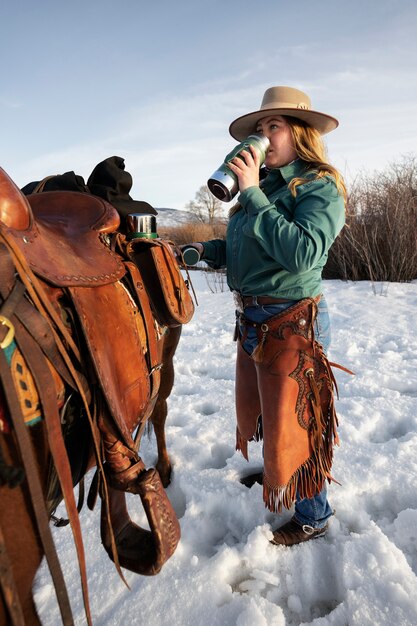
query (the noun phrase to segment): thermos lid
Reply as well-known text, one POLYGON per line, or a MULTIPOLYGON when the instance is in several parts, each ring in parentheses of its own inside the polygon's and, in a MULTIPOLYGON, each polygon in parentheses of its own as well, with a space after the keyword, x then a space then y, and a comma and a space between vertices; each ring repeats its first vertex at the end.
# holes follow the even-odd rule
POLYGON ((193 246, 188 246, 182 249, 182 253, 183 259, 186 265, 192 266, 197 264, 200 260, 200 255, 198 249, 193 246))

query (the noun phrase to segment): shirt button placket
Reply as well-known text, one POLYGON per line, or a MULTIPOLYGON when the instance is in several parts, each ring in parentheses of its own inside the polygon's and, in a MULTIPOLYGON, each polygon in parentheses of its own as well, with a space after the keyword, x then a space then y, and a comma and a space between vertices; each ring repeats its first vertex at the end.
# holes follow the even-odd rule
POLYGON ((237 239, 238 241, 237 232, 237 227, 235 227, 234 232, 233 238, 232 255, 232 275, 233 281, 236 285, 237 279, 237 239))

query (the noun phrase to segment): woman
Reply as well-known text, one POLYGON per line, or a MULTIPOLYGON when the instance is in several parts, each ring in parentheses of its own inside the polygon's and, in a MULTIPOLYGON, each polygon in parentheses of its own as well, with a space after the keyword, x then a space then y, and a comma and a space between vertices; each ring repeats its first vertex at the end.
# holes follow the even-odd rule
POLYGON ((272 87, 265 92, 260 109, 236 119, 230 126, 230 134, 240 142, 254 131, 266 136, 270 143, 265 162, 264 176, 260 183, 260 161, 257 151, 251 146, 227 164, 238 179, 240 194, 238 204, 231 209, 226 241, 214 240, 196 244, 204 260, 214 268, 227 267, 228 285, 234 293, 237 306, 237 330, 238 348, 236 378, 237 446, 247 459, 247 441, 264 437, 264 476, 252 475, 241 482, 249 486, 256 481, 263 482, 265 506, 276 512, 295 503, 295 512, 292 520, 273 532, 273 544, 291 545, 324 535, 333 512, 327 500, 325 482, 332 480, 330 471, 334 444, 337 440, 335 426, 337 422, 333 404, 333 377, 325 354, 330 343, 330 328, 326 302, 322 293, 321 275, 331 246, 344 224, 346 192, 342 177, 327 161, 321 136, 337 127, 338 121, 329 115, 312 110, 308 95, 291 87, 272 87))

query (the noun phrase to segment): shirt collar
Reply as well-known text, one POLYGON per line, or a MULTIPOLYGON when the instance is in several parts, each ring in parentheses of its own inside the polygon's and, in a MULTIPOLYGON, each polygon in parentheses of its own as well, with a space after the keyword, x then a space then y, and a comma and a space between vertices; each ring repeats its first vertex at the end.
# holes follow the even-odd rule
POLYGON ((278 184, 287 184, 294 178, 302 175, 306 170, 306 164, 299 158, 279 168, 270 169, 266 177, 262 182, 262 187, 266 192, 269 188, 274 187, 278 184))

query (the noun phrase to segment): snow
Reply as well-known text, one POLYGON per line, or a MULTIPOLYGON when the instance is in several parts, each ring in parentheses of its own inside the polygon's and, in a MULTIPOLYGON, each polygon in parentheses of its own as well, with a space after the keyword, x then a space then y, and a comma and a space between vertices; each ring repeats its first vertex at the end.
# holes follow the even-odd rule
MULTIPOLYGON (((234 449, 234 377, 235 345, 232 340, 234 321, 232 298, 228 290, 213 292, 204 273, 197 271, 191 274, 199 303, 193 320, 185 326, 176 358, 176 382, 168 405, 167 440, 174 467, 172 483, 167 491, 181 524, 182 538, 176 552, 156 577, 143 577, 124 571, 132 591, 127 590, 99 542, 99 507, 93 512, 84 507, 81 517, 86 552, 93 623, 97 626, 126 624, 156 626, 282 626, 286 625, 337 626, 415 626, 417 622, 417 342, 416 332, 417 280, 410 284, 325 281, 324 288, 332 316, 333 339, 330 359, 355 371, 355 377, 335 369, 340 398, 337 402, 341 447, 336 449, 333 476, 342 483, 329 487, 329 500, 336 510, 327 537, 289 548, 270 545, 271 530, 292 516, 288 510, 279 517, 263 507, 261 486, 246 489, 237 479, 262 465, 261 444, 251 443, 249 464, 234 449)), ((76 625, 86 624, 71 532, 68 527, 53 530, 69 591, 76 625)), ((55 626, 61 622, 47 568, 44 563, 37 576, 35 598, 43 625, 55 626)), ((140 450, 147 467, 156 461, 155 439, 145 437, 140 450)), ((133 496, 129 501, 131 516, 140 524, 145 525, 141 503, 133 496)))

